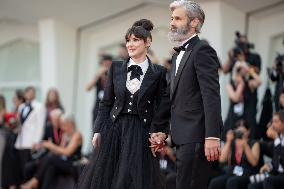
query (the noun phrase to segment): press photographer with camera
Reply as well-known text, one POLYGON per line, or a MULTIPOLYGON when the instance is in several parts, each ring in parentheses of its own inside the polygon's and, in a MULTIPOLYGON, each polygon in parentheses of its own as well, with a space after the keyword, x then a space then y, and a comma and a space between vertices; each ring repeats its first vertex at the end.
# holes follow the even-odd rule
POLYGON ((254 67, 250 66, 245 60, 245 53, 241 49, 237 49, 235 53, 236 59, 232 73, 231 82, 227 86, 227 91, 230 101, 230 105, 227 117, 225 123, 225 130, 226 132, 234 127, 236 122, 240 119, 244 119, 250 129, 252 138, 258 138, 257 125, 256 120, 257 108, 257 89, 261 84, 262 82, 259 75, 254 67))
POLYGON ((272 68, 269 68, 267 69, 269 77, 270 77, 271 81, 276 82, 275 89, 274 97, 275 109, 277 111, 279 111, 280 108, 279 103, 279 97, 281 92, 284 88, 284 66, 283 68, 284 60, 284 54, 278 54, 272 66, 272 68))
POLYGON ((247 126, 243 120, 238 121, 234 130, 229 130, 226 135, 226 141, 224 147, 222 148, 221 155, 219 159, 219 163, 227 163, 228 168, 225 174, 219 176, 212 179, 209 186, 209 189, 220 189, 224 188, 231 189, 241 189, 246 188, 249 183, 249 176, 258 172, 259 167, 260 147, 258 142, 254 141, 249 138, 249 134, 250 132, 247 126))
POLYGON ((235 47, 231 49, 228 53, 228 58, 226 62, 224 63, 223 67, 223 71, 225 74, 230 73, 231 73, 235 65, 235 64, 238 60, 237 61, 237 56, 241 50, 244 54, 245 58, 245 60, 250 67, 254 68, 255 72, 259 74, 261 70, 261 59, 259 54, 251 52, 250 49, 254 48, 254 44, 250 43, 249 42, 246 35, 241 35, 240 32, 237 31, 235 35, 236 35, 235 45, 237 45, 235 47))
POLYGON ((251 180, 252 184, 249 185, 249 189, 278 189, 283 188, 284 182, 284 110, 280 110, 280 111, 276 113, 273 115, 272 124, 268 129, 267 132, 268 137, 274 140, 272 147, 271 147, 273 151, 272 162, 266 164, 262 166, 260 170, 260 174, 259 174, 251 178, 251 180))

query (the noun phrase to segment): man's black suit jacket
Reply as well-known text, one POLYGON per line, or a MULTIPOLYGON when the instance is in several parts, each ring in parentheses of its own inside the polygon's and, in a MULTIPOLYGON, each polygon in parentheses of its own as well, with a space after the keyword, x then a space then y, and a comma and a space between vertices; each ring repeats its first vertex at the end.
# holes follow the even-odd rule
POLYGON ((203 143, 206 137, 215 137, 220 138, 221 130, 223 124, 221 116, 221 106, 218 67, 219 61, 215 50, 205 42, 201 41, 196 35, 190 41, 179 65, 177 73, 175 74, 176 62, 177 54, 173 55, 172 61, 171 82, 163 96, 159 111, 154 118, 151 127, 152 132, 162 131, 166 126, 167 121, 170 117, 171 123, 171 134, 173 142, 178 145, 195 142, 203 143))

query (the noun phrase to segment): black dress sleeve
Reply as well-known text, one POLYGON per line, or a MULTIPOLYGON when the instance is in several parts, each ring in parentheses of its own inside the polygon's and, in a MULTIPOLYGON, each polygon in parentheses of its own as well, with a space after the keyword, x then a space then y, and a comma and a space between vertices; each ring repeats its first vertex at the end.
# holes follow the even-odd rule
POLYGON ((104 90, 104 95, 102 100, 99 104, 99 108, 97 117, 95 123, 94 127, 94 131, 95 133, 99 133, 102 132, 103 127, 106 123, 107 124, 111 123, 110 114, 110 112, 113 106, 114 102, 114 94, 113 75, 114 64, 113 62, 108 72, 108 77, 106 86, 104 90))

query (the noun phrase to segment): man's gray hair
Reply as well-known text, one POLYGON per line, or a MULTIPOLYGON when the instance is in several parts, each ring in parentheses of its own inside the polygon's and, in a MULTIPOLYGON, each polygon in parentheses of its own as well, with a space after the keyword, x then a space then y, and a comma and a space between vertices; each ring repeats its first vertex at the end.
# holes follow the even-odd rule
POLYGON ((176 0, 170 4, 170 10, 173 11, 177 8, 180 7, 184 8, 186 10, 189 21, 194 20, 192 19, 197 18, 199 21, 199 23, 196 29, 196 32, 199 33, 200 33, 202 25, 203 25, 205 19, 205 15, 203 10, 202 9, 199 4, 193 1, 181 0, 176 0))

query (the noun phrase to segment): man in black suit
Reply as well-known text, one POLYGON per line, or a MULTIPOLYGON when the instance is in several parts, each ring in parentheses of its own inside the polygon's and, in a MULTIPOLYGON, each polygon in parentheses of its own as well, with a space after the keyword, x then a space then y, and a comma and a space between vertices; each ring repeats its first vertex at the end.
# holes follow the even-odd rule
POLYGON ((167 91, 163 96, 160 108, 152 122, 151 129, 152 134, 150 138, 152 145, 152 151, 159 148, 159 143, 166 137, 162 134, 159 135, 159 131, 163 131, 170 116, 171 124, 171 134, 173 142, 176 144, 177 154, 177 189, 200 189, 207 188, 208 180, 211 174, 212 165, 214 161, 218 160, 220 153, 220 136, 222 124, 221 109, 220 90, 218 72, 218 59, 215 50, 206 43, 201 41, 197 35, 199 33, 205 18, 204 12, 197 3, 183 0, 184 1, 174 1, 170 6, 172 13, 170 25, 169 39, 177 45, 183 45, 174 49, 178 52, 172 58, 172 64, 171 81, 167 91))

